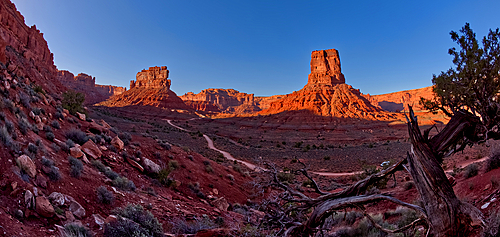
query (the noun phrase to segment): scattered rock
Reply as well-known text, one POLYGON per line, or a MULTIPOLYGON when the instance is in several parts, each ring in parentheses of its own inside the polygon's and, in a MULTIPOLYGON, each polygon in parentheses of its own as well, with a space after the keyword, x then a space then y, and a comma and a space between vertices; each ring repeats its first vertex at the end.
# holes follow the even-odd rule
POLYGON ((113 215, 109 215, 105 220, 104 222, 105 224, 113 222, 117 220, 117 216, 113 215))
POLYGON ((29 117, 34 120, 35 119, 35 115, 33 111, 30 111, 29 113, 29 117))
POLYGON ((143 161, 144 170, 149 173, 151 173, 158 174, 161 169, 161 167, 157 164, 150 160, 151 159, 144 158, 143 161))
POLYGON ((25 204, 27 209, 30 209, 35 207, 35 200, 33 195, 31 191, 30 190, 26 190, 24 197, 25 204))
POLYGON ((106 151, 109 149, 105 146, 100 146, 99 148, 101 149, 99 150, 106 151))
POLYGON ((94 159, 99 159, 102 155, 102 153, 98 146, 91 140, 89 139, 86 143, 82 145, 81 150, 94 159))
POLYGON ((36 177, 35 181, 35 185, 42 188, 46 189, 47 187, 47 180, 43 175, 39 174, 36 177))
POLYGON ((35 123, 40 124, 38 123, 42 123, 42 120, 39 115, 36 115, 34 121, 35 119, 35 123))
POLYGON ((45 197, 41 196, 37 197, 36 198, 36 212, 42 216, 50 218, 50 217, 54 216, 55 212, 55 211, 49 200, 45 197))
POLYGON ((105 220, 101 215, 97 214, 92 214, 92 216, 94 219, 95 223, 101 227, 102 228, 105 222, 105 220))
POLYGON ((14 182, 11 183, 11 187, 13 191, 14 190, 17 188, 18 184, 15 180, 14 182))
POLYGON ((135 168, 142 172, 144 172, 144 168, 139 164, 135 161, 131 159, 127 159, 128 163, 132 165, 135 168))
POLYGON ((103 127, 108 129, 112 127, 104 120, 102 119, 98 122, 100 122, 100 125, 101 123, 103 127))
POLYGON ((215 195, 218 195, 219 193, 217 189, 215 188, 212 190, 215 195))
POLYGON ((221 197, 211 202, 212 205, 218 209, 223 211, 227 211, 228 207, 229 209, 229 204, 225 198, 223 197, 221 197))
POLYGON ((58 192, 53 192, 49 195, 49 199, 54 205, 59 207, 64 205, 65 203, 65 195, 58 192))
POLYGON ((80 120, 85 121, 86 119, 86 115, 78 112, 76 112, 77 115, 80 120))
POLYGON ((74 222, 76 219, 72 212, 67 210, 65 212, 65 217, 68 223, 69 222, 74 222))
POLYGON ((31 158, 26 155, 21 155, 23 156, 18 157, 17 161, 20 166, 21 169, 32 178, 36 178, 35 177, 37 173, 36 167, 31 158))
POLYGON ((70 203, 69 209, 73 214, 74 216, 80 219, 82 219, 85 215, 85 210, 78 202, 74 201, 70 203))
POLYGON ((115 136, 111 141, 111 145, 112 145, 118 150, 122 150, 124 147, 124 142, 117 136, 115 136))
POLYGON ((79 158, 83 156, 84 154, 81 150, 81 149, 75 146, 75 147, 70 148, 70 152, 71 156, 76 157, 74 158, 79 158))

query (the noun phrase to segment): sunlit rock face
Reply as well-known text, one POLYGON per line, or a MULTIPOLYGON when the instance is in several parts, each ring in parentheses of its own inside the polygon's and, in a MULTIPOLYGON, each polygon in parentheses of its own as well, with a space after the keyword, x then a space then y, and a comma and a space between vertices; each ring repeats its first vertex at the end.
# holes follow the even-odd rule
POLYGON ((163 88, 170 89, 171 82, 172 81, 168 80, 169 72, 166 66, 160 66, 162 67, 154 66, 156 67, 151 67, 147 70, 145 69, 137 73, 136 77, 136 81, 131 80, 130 85, 130 89, 138 88, 151 89, 149 88, 158 89, 163 88))
POLYGON ((313 85, 327 85, 344 84, 345 80, 344 76, 341 71, 341 67, 339 54, 336 49, 328 49, 326 50, 319 50, 311 52, 311 62, 310 64, 311 68, 311 72, 308 77, 308 82, 306 86, 313 85))

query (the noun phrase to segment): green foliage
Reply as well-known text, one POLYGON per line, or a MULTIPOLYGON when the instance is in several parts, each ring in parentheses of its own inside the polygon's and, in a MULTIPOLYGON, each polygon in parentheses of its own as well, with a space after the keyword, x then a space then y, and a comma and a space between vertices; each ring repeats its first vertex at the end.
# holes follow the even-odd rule
POLYGON ((89 138, 86 134, 86 133, 77 129, 72 129, 70 130, 65 132, 65 137, 81 145, 82 145, 89 140, 89 138))
POLYGON ((290 184, 294 181, 295 177, 294 174, 290 173, 283 172, 279 172, 277 175, 277 178, 282 182, 290 184))
POLYGON ((159 222, 153 215, 151 212, 147 211, 140 205, 133 205, 129 204, 129 205, 123 208, 118 208, 113 211, 118 217, 116 221, 106 224, 104 231, 104 236, 111 237, 128 237, 126 236, 135 237, 163 237, 163 230, 162 226, 159 222))
POLYGON ((122 190, 129 191, 134 191, 136 188, 135 183, 134 185, 133 181, 129 180, 125 177, 117 176, 112 182, 113 186, 114 186, 122 190))
POLYGON ((70 164, 70 174, 71 176, 76 178, 80 178, 83 170, 84 169, 83 164, 81 161, 69 155, 68 160, 70 164))
POLYGON ((105 186, 99 186, 96 190, 97 195, 97 199, 99 203, 108 204, 112 204, 115 198, 112 192, 108 190, 107 189, 105 186))
POLYGON ((477 175, 479 170, 479 166, 475 163, 468 165, 464 170, 464 176, 465 178, 469 178, 473 177, 477 175))
POLYGON ((62 107, 68 110, 70 114, 74 115, 77 113, 75 112, 83 113, 87 114, 86 113, 85 109, 83 108, 83 104, 85 100, 85 96, 83 93, 77 92, 70 90, 69 90, 63 93, 62 107))
POLYGON ((62 234, 62 237, 91 237, 92 235, 90 231, 83 226, 79 225, 81 224, 73 223, 69 223, 65 225, 64 226, 64 230, 62 234))
POLYGON ((487 36, 483 37, 481 47, 475 35, 468 22, 459 32, 450 31, 451 39, 458 44, 459 49, 454 48, 450 48, 448 53, 453 56, 453 64, 456 65, 445 72, 441 72, 439 76, 433 75, 434 92, 437 99, 431 100, 421 99, 421 104, 432 111, 441 110, 450 116, 463 109, 479 114, 482 119, 482 123, 489 129, 500 123, 500 108, 498 103, 499 99, 500 81, 498 77, 500 69, 500 32, 498 28, 494 31, 490 30, 487 36))

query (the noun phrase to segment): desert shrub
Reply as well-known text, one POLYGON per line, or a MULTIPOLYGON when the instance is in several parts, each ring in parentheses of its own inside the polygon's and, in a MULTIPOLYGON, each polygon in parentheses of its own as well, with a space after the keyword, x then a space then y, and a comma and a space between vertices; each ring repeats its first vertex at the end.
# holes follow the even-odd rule
POLYGON ((500 177, 498 176, 491 176, 490 179, 491 184, 492 188, 498 188, 500 185, 500 177))
POLYGON ((22 92, 20 92, 19 95, 20 100, 22 104, 25 108, 31 109, 30 105, 31 101, 30 96, 22 92))
POLYGON ((103 137, 106 143, 110 143, 112 139, 111 137, 107 135, 103 135, 103 137))
POLYGON ((166 150, 170 150, 171 149, 171 145, 168 143, 163 141, 159 141, 160 146, 166 150))
POLYGON ((235 179, 233 175, 231 174, 227 174, 226 176, 229 180, 234 181, 235 179))
POLYGON ((83 164, 81 161, 69 155, 68 160, 70 164, 70 174, 71 176, 76 178, 80 178, 83 170, 84 169, 83 164))
POLYGON ((39 93, 45 95, 46 93, 40 85, 33 85, 33 91, 37 93, 39 93))
POLYGON ((295 178, 294 174, 290 173, 280 172, 277 175, 277 177, 281 182, 292 183, 295 178))
POLYGON ((211 220, 208 218, 204 218, 202 219, 189 222, 187 221, 183 218, 175 218, 170 221, 171 225, 171 230, 169 231, 175 234, 195 234, 201 230, 217 228, 217 224, 216 224, 211 220))
POLYGON ((83 104, 85 100, 85 96, 83 93, 77 92, 70 90, 67 91, 63 93, 62 106, 63 108, 68 110, 70 114, 75 115, 76 113, 77 112, 82 113, 86 113, 85 108, 84 110, 83 104))
POLYGON ((213 173, 214 171, 211 165, 206 165, 205 167, 205 171, 208 173, 213 173))
POLYGON ((164 185, 168 185, 169 183, 169 179, 168 177, 171 172, 171 169, 167 168, 164 168, 160 170, 157 176, 157 180, 162 184, 164 185))
POLYGON ((60 129, 61 128, 59 122, 57 120, 53 120, 51 123, 51 126, 57 129, 60 129))
POLYGON ((54 151, 55 153, 56 151, 56 153, 60 151, 61 149, 56 143, 52 143, 52 145, 51 146, 54 151))
POLYGON ((55 119, 59 119, 64 120, 64 114, 63 116, 62 112, 58 111, 57 110, 54 114, 55 119))
POLYGON ((142 157, 142 152, 139 150, 138 149, 135 153, 135 157, 140 158, 142 157))
POLYGON ((35 154, 35 156, 38 152, 38 148, 35 144, 31 143, 29 143, 28 146, 28 150, 29 152, 35 154))
POLYGON ((41 113, 41 109, 39 108, 33 108, 32 111, 35 115, 40 115, 41 113))
POLYGON ((12 134, 14 130, 15 127, 14 126, 13 122, 9 121, 11 120, 6 120, 5 123, 5 127, 10 135, 11 134, 12 134))
POLYGON ((101 161, 97 160, 92 160, 91 163, 95 168, 101 172, 103 172, 104 173, 106 169, 106 167, 101 161))
POLYGON ((154 216, 151 212, 147 211, 140 205, 132 205, 130 204, 123 208, 117 208, 112 212, 118 216, 116 221, 106 224, 104 230, 104 236, 111 237, 141 236, 154 237, 160 237, 164 236, 162 226, 159 222, 154 216))
POLYGON ((52 141, 54 140, 55 136, 52 132, 47 132, 45 133, 47 140, 52 141))
POLYGON ((124 143, 125 146, 128 146, 129 145, 131 140, 132 140, 132 137, 130 133, 126 132, 122 133, 119 133, 118 136, 124 143))
POLYGON ((415 187, 415 185, 413 181, 408 181, 410 182, 406 182, 403 187, 405 191, 406 190, 409 190, 415 187))
POLYGON ((119 174, 115 172, 110 168, 109 167, 105 167, 104 171, 103 172, 104 175, 110 179, 113 180, 119 177, 119 174))
POLYGON ((3 125, 0 129, 0 139, 5 146, 10 146, 12 143, 12 138, 9 133, 7 128, 4 126, 3 125))
POLYGON ((500 147, 498 146, 494 148, 493 148, 488 159, 487 158, 485 170, 487 172, 495 169, 500 168, 500 147))
POLYGON ((114 186, 122 190, 129 191, 134 191, 136 188, 135 183, 134 185, 133 181, 129 180, 125 177, 124 177, 119 176, 112 180, 113 187, 114 186))
POLYGON ((64 229, 61 237, 91 237, 92 235, 90 231, 82 225, 74 223, 69 223, 65 225, 64 224, 64 229))
POLYGON ((0 120, 4 121, 5 120, 6 116, 4 112, 0 111, 0 120))
POLYGON ((157 159, 161 159, 161 153, 159 152, 155 152, 154 155, 155 158, 157 159))
POLYGON ((473 177, 477 175, 479 170, 479 166, 475 163, 468 165, 464 170, 464 176, 465 178, 469 178, 473 177))
POLYGON ((31 124, 26 120, 28 119, 20 117, 18 120, 18 125, 20 132, 24 135, 26 135, 29 129, 31 129, 31 124))
POLYGON ((89 138, 86 134, 86 133, 80 130, 76 129, 71 129, 65 132, 65 137, 68 139, 70 139, 75 142, 81 145, 82 145, 89 140, 89 138))
POLYGON ((45 125, 43 129, 45 132, 53 132, 52 128, 49 126, 45 125))
POLYGON ((108 204, 112 204, 114 201, 114 196, 112 192, 108 190, 107 189, 105 186, 99 186, 96 190, 97 195, 97 199, 99 203, 108 204))
POLYGON ((8 110, 12 113, 14 112, 15 105, 14 104, 10 99, 6 98, 4 98, 3 101, 3 103, 8 110))
POLYGON ((179 168, 179 164, 177 160, 170 160, 168 163, 168 167, 172 170, 178 169, 179 168))
POLYGON ((41 162, 42 164, 43 165, 47 167, 47 169, 43 171, 46 173, 50 180, 55 181, 57 181, 61 179, 61 176, 59 172, 59 168, 56 167, 54 161, 47 159, 44 157, 43 157, 41 162))

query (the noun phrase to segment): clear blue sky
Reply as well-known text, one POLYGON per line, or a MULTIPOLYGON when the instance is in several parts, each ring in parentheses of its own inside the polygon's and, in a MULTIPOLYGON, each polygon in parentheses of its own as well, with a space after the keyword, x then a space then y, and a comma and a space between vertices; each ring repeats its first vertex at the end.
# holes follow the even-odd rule
POLYGON ((159 0, 132 1, 128 0, 13 0, 28 25, 36 24, 44 35, 54 56, 56 66, 61 70, 68 70, 76 74, 82 72, 95 76, 97 84, 109 84, 129 87, 129 81, 135 78, 137 72, 151 66, 166 65, 170 71, 173 91, 180 95, 190 91, 197 92, 207 88, 230 88, 257 95, 287 94, 300 89, 307 83, 307 77, 310 71, 310 54, 312 50, 335 48, 339 50, 343 71, 347 82, 365 93, 378 94, 430 86, 432 75, 448 69, 452 65, 451 58, 447 53, 448 48, 455 46, 448 35, 451 30, 458 31, 466 21, 470 23, 473 30, 482 38, 490 28, 500 27, 500 1, 323 1, 290 0, 284 1, 257 0, 251 1, 229 0, 225 1, 159 0))

